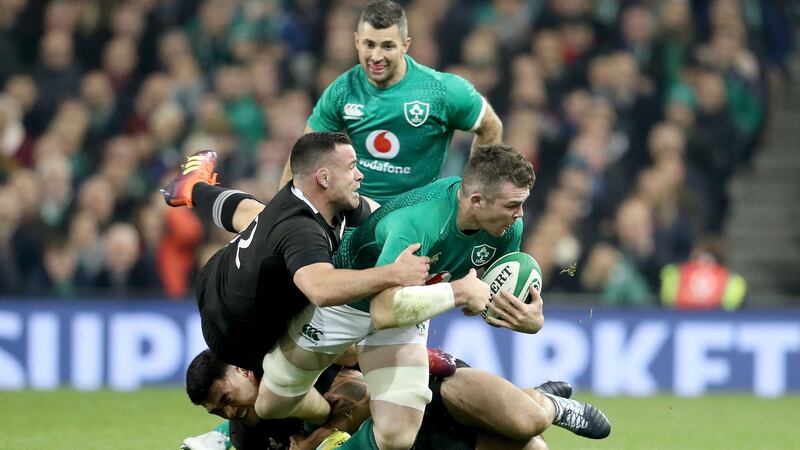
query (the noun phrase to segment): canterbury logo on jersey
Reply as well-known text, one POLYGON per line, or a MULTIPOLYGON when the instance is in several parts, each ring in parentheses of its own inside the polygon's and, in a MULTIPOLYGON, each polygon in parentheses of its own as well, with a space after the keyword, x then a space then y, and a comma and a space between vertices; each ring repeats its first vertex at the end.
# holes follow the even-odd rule
POLYGON ((356 120, 361 119, 364 115, 362 109, 365 105, 353 103, 348 103, 344 105, 343 112, 343 118, 346 120, 356 120))
POLYGON ((231 243, 238 239, 237 246, 235 261, 237 269, 240 269, 241 265, 240 260, 240 250, 248 248, 251 244, 257 228, 258 224, 258 216, 256 216, 254 220, 255 223, 249 237, 246 239, 242 239, 240 235, 233 239, 231 243))
POLYGON ((314 327, 309 324, 304 324, 301 330, 301 335, 317 343, 325 333, 314 327))

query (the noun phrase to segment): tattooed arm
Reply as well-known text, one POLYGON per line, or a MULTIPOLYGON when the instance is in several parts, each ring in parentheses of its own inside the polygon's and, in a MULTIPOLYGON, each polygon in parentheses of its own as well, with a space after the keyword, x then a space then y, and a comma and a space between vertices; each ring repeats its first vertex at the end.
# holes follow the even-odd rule
POLYGON ((337 430, 354 433, 358 428, 370 415, 367 385, 360 371, 342 368, 328 391, 324 396, 332 405, 333 410, 330 418, 316 430, 307 436, 296 435, 292 437, 292 449, 314 449, 329 435, 337 430))

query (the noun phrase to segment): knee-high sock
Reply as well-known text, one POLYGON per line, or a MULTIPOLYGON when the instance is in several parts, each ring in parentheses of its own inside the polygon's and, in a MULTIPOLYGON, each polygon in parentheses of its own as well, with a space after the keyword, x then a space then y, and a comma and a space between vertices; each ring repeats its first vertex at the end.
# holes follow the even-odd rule
POLYGON ((212 221, 218 227, 234 233, 239 232, 233 228, 233 217, 239 203, 246 198, 255 199, 252 195, 236 190, 224 188, 220 186, 214 186, 201 182, 194 185, 192 192, 192 200, 196 211, 204 221, 212 221))

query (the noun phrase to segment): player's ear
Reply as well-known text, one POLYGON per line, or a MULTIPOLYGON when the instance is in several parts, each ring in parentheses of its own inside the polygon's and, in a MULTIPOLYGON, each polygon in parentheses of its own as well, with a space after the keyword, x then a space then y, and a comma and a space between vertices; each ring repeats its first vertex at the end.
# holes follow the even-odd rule
POLYGON ((324 188, 328 188, 329 184, 330 175, 327 167, 321 167, 316 171, 315 175, 317 183, 324 188))
POLYGON ((411 39, 410 35, 408 38, 407 36, 402 45, 402 53, 407 53, 410 47, 411 39))
POLYGON ((354 43, 357 50, 359 47, 359 37, 358 32, 354 32, 354 43))
POLYGON ((481 202, 484 198, 482 194, 478 192, 470 194, 469 198, 470 202, 470 206, 475 207, 479 207, 481 206, 481 202))
POLYGON ((251 370, 243 368, 238 368, 237 366, 237 368, 240 372, 246 379, 251 380, 251 381, 256 379, 255 373, 251 370))

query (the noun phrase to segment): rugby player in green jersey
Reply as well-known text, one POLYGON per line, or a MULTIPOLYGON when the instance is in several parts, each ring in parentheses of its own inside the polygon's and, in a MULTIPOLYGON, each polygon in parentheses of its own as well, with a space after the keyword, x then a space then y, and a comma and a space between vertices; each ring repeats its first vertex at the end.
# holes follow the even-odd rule
MULTIPOLYGON (((393 196, 430 183, 438 178, 445 160, 450 142, 456 129, 475 133, 474 146, 501 142, 502 123, 486 100, 469 82, 457 75, 439 72, 416 62, 407 54, 411 41, 404 11, 397 3, 383 0, 371 3, 362 11, 354 37, 360 63, 338 77, 323 93, 308 120, 305 131, 344 131, 351 137, 357 153, 359 169, 364 175, 360 193, 382 204, 393 196)), ((288 161, 281 185, 291 177, 288 161)))
MULTIPOLYGON (((372 418, 341 448, 406 449, 412 445, 431 394, 427 384, 427 353, 428 319, 456 307, 464 308, 472 315, 487 307, 501 319, 489 319, 491 323, 530 333, 538 332, 543 323, 541 295, 532 287, 529 317, 516 327, 504 320, 519 313, 514 306, 523 302, 502 290, 489 302, 491 295, 487 285, 477 278, 476 269, 487 267, 500 256, 519 249, 522 231, 522 205, 529 195, 535 177, 531 165, 519 152, 508 146, 497 144, 477 147, 465 168, 463 179, 447 178, 399 196, 387 202, 356 229, 345 236, 333 263, 339 267, 375 267, 394 261, 410 242, 420 244, 419 254, 430 259, 431 281, 441 281, 430 285, 388 289, 368 300, 349 305, 318 308, 311 305, 293 319, 279 345, 264 360, 264 373, 256 402, 256 411, 261 418, 276 418, 301 412, 304 395, 308 395, 317 376, 330 364, 334 357, 355 343, 359 351, 359 363, 370 389, 372 418)), ((593 428, 608 421, 596 409, 552 399, 554 411, 551 423, 573 429, 593 428)))

